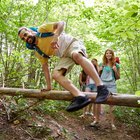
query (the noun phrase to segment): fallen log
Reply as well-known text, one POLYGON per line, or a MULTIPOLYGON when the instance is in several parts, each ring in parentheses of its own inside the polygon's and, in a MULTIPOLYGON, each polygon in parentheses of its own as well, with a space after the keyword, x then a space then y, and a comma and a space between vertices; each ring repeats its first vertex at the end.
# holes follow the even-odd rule
MULTIPOLYGON (((27 98, 33 98, 44 99, 57 100, 61 100, 68 101, 72 100, 73 96, 71 95, 69 91, 57 91, 53 90, 45 92, 41 92, 40 90, 36 89, 30 89, 14 88, 0 88, 0 95, 17 96, 19 96, 27 98)), ((135 107, 140 108, 140 96, 133 95, 127 94, 113 94, 115 95, 110 95, 110 96, 107 101, 102 104, 106 104, 113 105, 122 106, 135 107)), ((84 92, 85 94, 91 98, 94 103, 96 96, 97 93, 95 92, 84 92)))

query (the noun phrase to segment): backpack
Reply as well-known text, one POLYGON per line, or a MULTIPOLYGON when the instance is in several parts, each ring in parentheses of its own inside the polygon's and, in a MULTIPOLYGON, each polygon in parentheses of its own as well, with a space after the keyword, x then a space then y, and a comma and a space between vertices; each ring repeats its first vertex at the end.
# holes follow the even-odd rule
MULTIPOLYGON (((42 57, 46 58, 50 58, 51 57, 45 54, 45 53, 40 50, 36 44, 32 44, 26 43, 26 46, 28 49, 37 51, 42 57)), ((36 27, 30 27, 31 30, 37 32, 36 36, 39 37, 43 38, 52 36, 55 34, 52 32, 41 33, 37 31, 39 29, 36 27)))
MULTIPOLYGON (((116 63, 120 64, 120 60, 119 57, 115 57, 115 65, 116 67, 116 63)), ((113 74, 115 78, 116 81, 115 72, 113 70, 113 74)), ((100 74, 100 78, 101 77, 102 71, 104 70, 102 70, 100 74)), ((102 65, 102 68, 104 68, 104 65, 102 65)))
POLYGON ((115 57, 115 62, 119 64, 120 64, 120 60, 119 57, 115 57))

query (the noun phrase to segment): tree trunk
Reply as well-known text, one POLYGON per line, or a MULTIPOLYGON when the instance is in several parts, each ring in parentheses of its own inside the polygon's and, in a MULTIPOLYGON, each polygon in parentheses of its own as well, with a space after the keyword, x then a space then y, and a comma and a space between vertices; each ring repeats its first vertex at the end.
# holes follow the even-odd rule
MULTIPOLYGON (((12 88, 0 88, 0 93, 1 95, 16 96, 20 96, 18 95, 28 98, 35 98, 42 99, 59 100, 63 100, 68 101, 72 100, 73 96, 71 95, 69 91, 56 91, 54 90, 46 92, 41 92, 40 90, 34 89, 28 89, 12 88)), ((138 96, 127 94, 113 94, 115 95, 110 95, 110 96, 107 101, 102 104, 106 104, 113 105, 122 106, 135 107, 139 108, 140 106, 140 96, 138 96)), ((94 103, 96 97, 96 93, 94 92, 83 92, 91 98, 94 103)))

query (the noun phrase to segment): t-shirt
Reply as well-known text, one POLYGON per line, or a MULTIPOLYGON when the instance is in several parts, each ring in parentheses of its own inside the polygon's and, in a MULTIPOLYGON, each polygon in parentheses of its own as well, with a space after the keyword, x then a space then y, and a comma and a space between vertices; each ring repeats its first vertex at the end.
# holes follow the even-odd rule
MULTIPOLYGON (((115 80, 115 74, 113 70, 110 66, 103 66, 103 71, 102 69, 101 77, 102 81, 104 81, 108 82, 114 80, 115 80)), ((116 64, 117 70, 118 68, 119 70, 120 66, 117 62, 116 64)))
MULTIPOLYGON (((115 82, 116 78, 115 80, 115 74, 113 70, 110 66, 103 66, 103 69, 101 75, 101 79, 103 82, 106 87, 107 85, 107 89, 113 93, 117 93, 116 80, 115 82)), ((119 70, 120 66, 117 62, 116 64, 117 70, 118 68, 119 70)))
MULTIPOLYGON (((55 54, 55 50, 50 47, 50 44, 53 39, 53 36, 49 36, 51 37, 42 38, 38 37, 38 41, 37 45, 42 52, 49 56, 51 56, 55 54)), ((38 32, 42 33, 49 32, 53 32, 54 31, 53 26, 53 24, 44 24, 38 28, 38 32)), ((48 58, 46 58, 42 57, 39 53, 35 51, 35 53, 36 57, 40 60, 42 64, 48 62, 48 58)))
MULTIPOLYGON (((37 46, 38 46, 40 50, 49 56, 53 56, 55 55, 59 57, 62 57, 63 55, 63 53, 68 46, 69 48, 69 45, 73 39, 73 37, 64 33, 60 33, 62 34, 58 37, 58 44, 59 48, 57 49, 52 49, 50 43, 51 45, 51 43, 54 38, 54 36, 47 37, 43 38, 38 37, 38 42, 37 46)), ((38 29, 38 32, 43 33, 50 32, 54 32, 54 23, 48 23, 50 24, 45 24, 41 25, 38 29)), ((41 56, 41 55, 36 52, 35 53, 36 57, 37 57, 43 65, 44 63, 48 62, 48 58, 45 58, 41 56)))
POLYGON ((91 84, 95 84, 94 80, 89 76, 88 75, 86 82, 87 85, 91 84))

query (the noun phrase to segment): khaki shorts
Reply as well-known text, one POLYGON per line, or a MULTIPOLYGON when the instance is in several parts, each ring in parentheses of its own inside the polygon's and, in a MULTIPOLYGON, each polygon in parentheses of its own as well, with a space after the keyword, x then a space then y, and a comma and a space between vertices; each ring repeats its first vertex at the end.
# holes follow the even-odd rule
POLYGON ((67 70, 66 74, 67 73, 70 72, 70 71, 74 65, 75 63, 75 62, 72 58, 72 56, 73 52, 77 52, 80 53, 85 57, 87 57, 86 50, 86 49, 82 42, 78 41, 74 41, 69 47, 65 53, 60 59, 59 63, 57 65, 54 70, 61 70, 63 68, 67 70))

